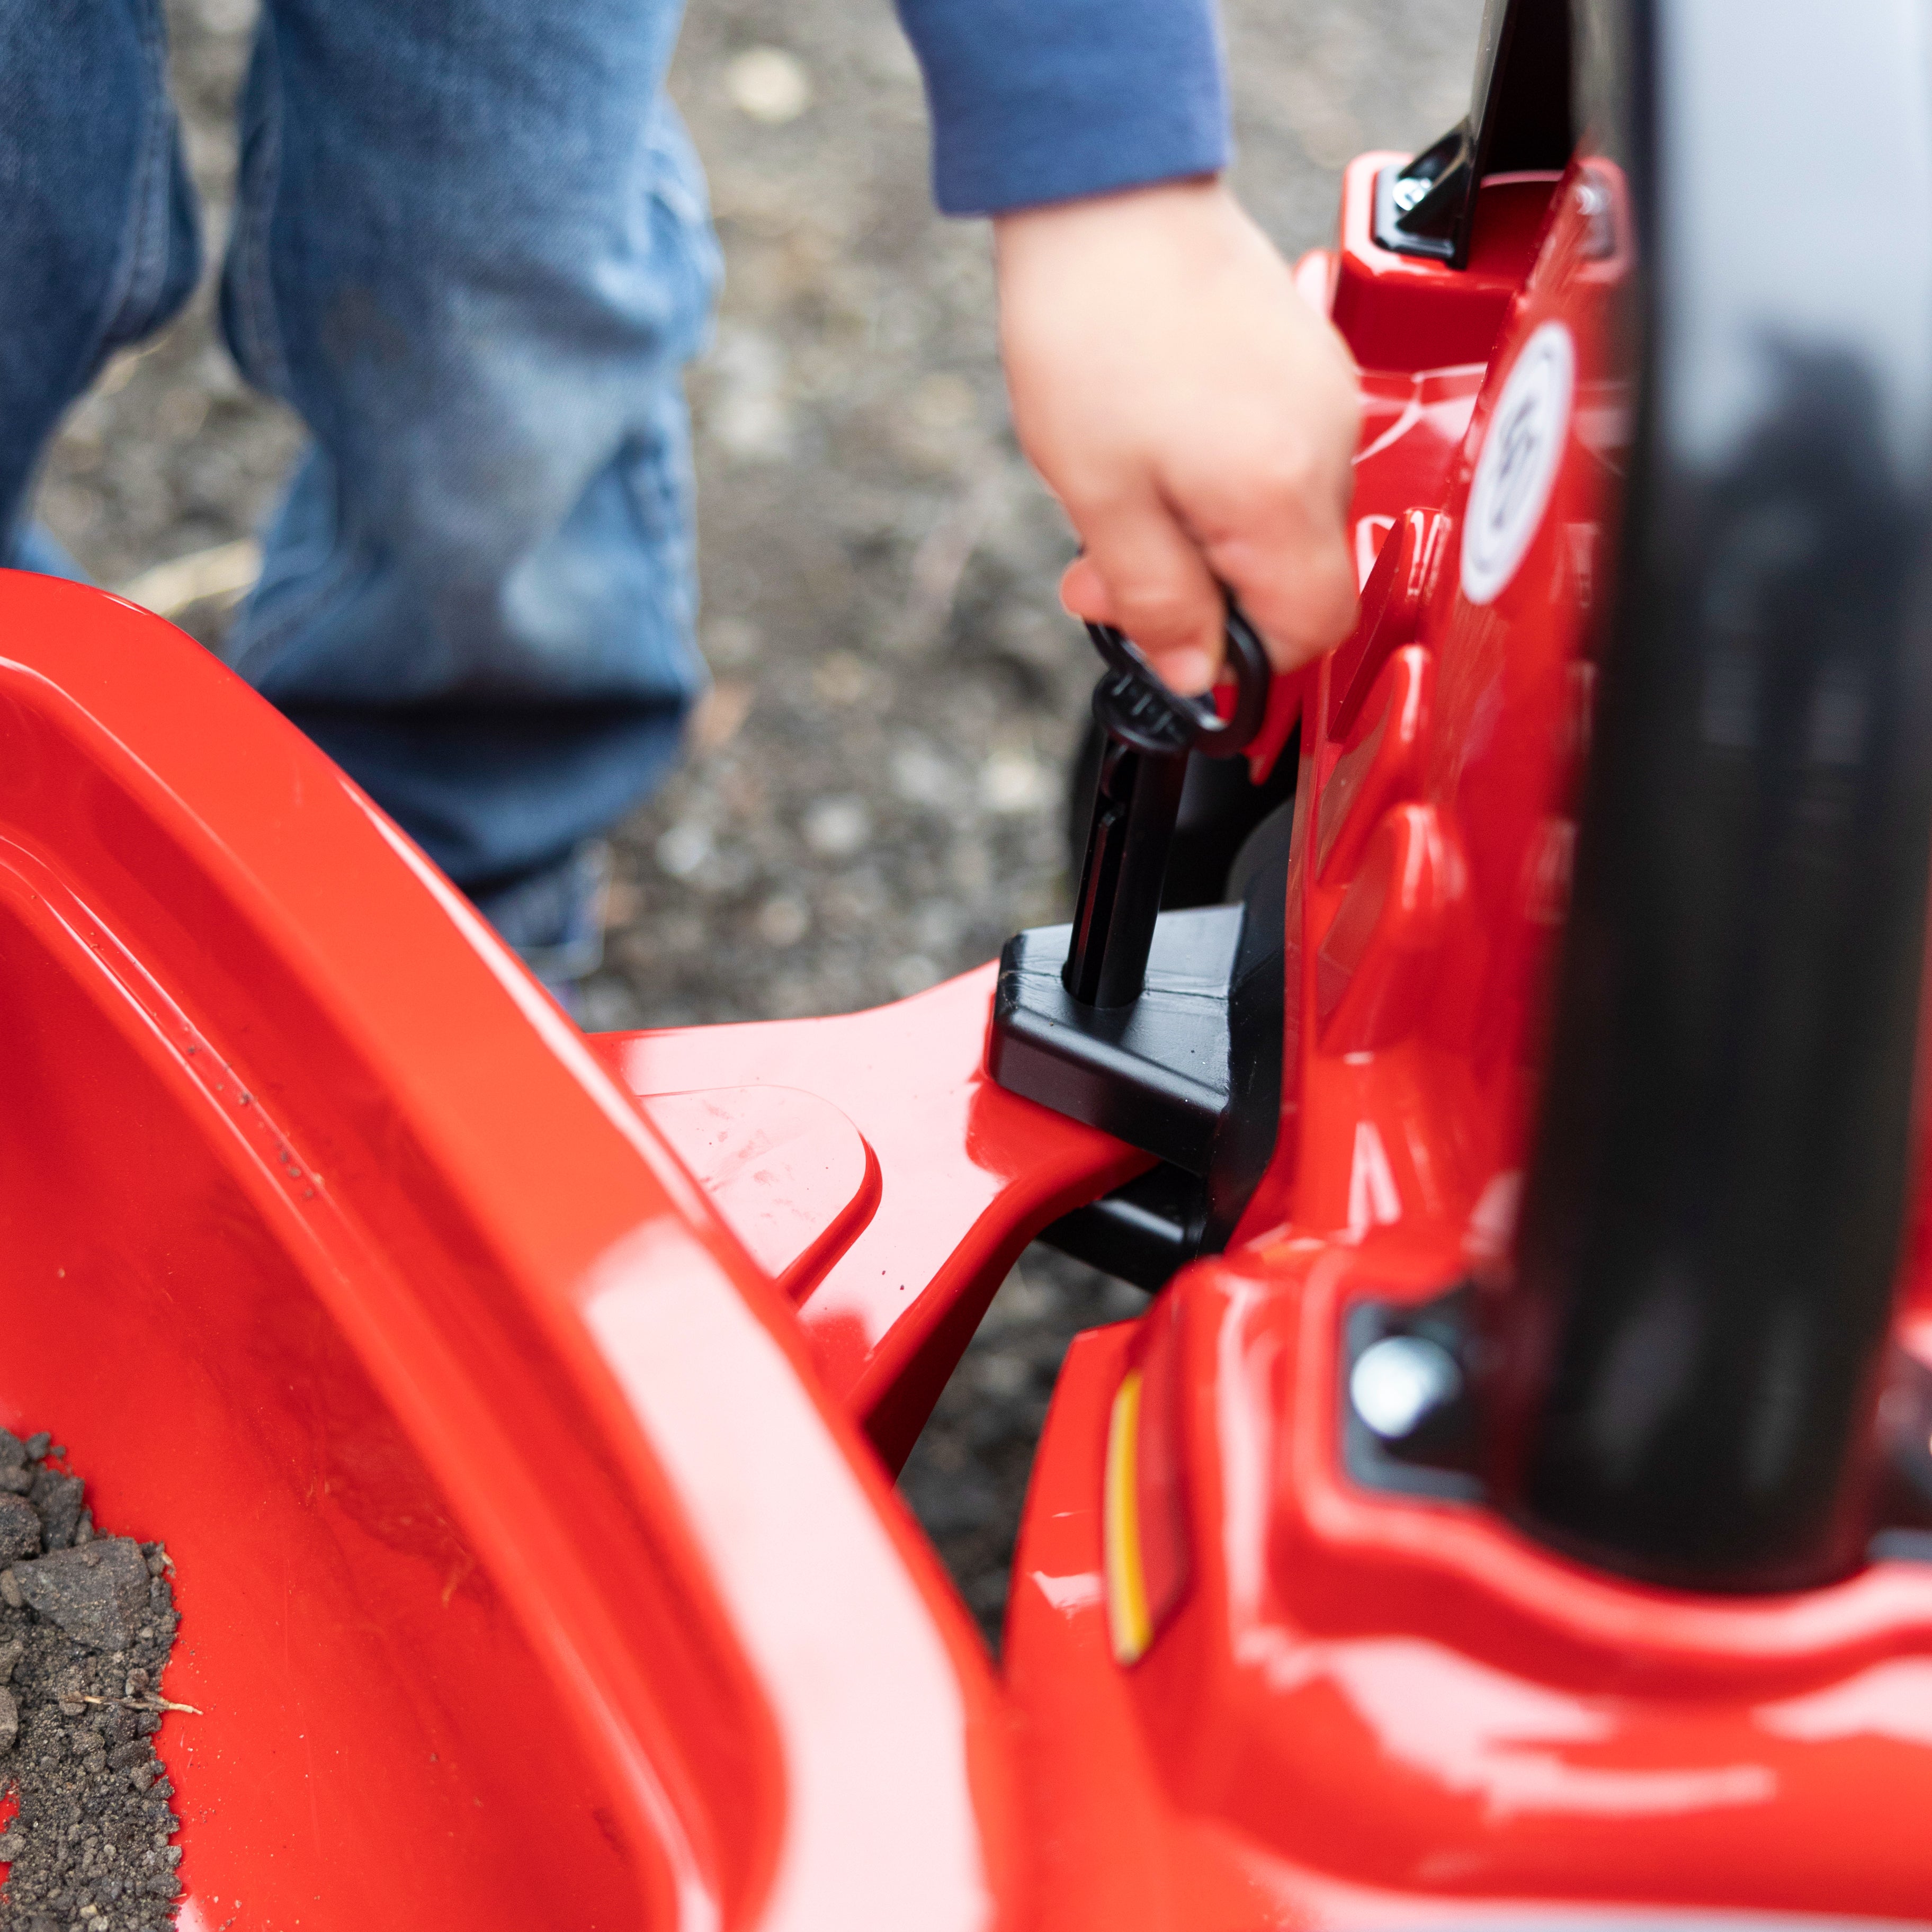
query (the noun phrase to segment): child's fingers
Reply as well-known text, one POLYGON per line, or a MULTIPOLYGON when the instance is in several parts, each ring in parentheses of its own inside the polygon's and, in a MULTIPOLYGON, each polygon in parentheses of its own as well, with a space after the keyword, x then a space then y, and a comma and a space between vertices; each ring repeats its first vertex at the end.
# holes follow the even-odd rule
POLYGON ((1295 670, 1345 638, 1354 623, 1358 604, 1355 573, 1341 521, 1310 514, 1304 499, 1254 518, 1206 545, 1209 566, 1232 592, 1262 637, 1277 673, 1295 670))
POLYGON ((1135 643, 1171 690, 1198 693, 1213 684, 1223 650, 1223 596, 1201 550, 1156 498, 1151 496, 1117 502, 1086 515, 1075 512, 1086 550, 1062 579, 1062 599, 1067 610, 1078 616, 1114 626, 1135 643))
POLYGON ((1181 514, 1212 533, 1197 539, 1168 512, 1091 520, 1120 552, 1089 550, 1069 568, 1061 585, 1062 602, 1075 616, 1116 625, 1155 660, 1172 689, 1198 692, 1210 683, 1222 657, 1223 601, 1220 586, 1231 592, 1262 637, 1277 673, 1294 671, 1340 641, 1353 626, 1358 604, 1355 574, 1342 517, 1322 514, 1304 483, 1277 494, 1258 478, 1250 489, 1190 515, 1191 505, 1180 503, 1181 514))

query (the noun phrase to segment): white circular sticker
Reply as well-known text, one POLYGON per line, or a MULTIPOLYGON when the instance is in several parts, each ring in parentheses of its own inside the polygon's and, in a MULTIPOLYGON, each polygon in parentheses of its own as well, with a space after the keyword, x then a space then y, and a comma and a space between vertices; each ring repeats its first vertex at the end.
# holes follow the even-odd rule
POLYGON ((1460 574, 1463 593, 1471 603, 1486 605, 1508 586, 1540 526, 1567 443, 1574 386, 1575 356, 1572 337, 1563 324, 1552 320, 1532 332, 1516 356, 1490 422, 1472 482, 1462 530, 1460 574))

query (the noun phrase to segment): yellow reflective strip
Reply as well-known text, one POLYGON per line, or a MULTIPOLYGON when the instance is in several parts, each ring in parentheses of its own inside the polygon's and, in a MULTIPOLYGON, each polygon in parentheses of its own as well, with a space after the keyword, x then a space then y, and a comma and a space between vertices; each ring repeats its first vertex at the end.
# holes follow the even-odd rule
POLYGON ((1136 1475, 1138 1425, 1142 1375, 1137 1369, 1126 1375, 1112 1403, 1106 1454, 1103 1537, 1109 1629, 1114 1655, 1123 1666, 1136 1663, 1149 1647, 1153 1634, 1147 1604, 1138 1519, 1136 1475))

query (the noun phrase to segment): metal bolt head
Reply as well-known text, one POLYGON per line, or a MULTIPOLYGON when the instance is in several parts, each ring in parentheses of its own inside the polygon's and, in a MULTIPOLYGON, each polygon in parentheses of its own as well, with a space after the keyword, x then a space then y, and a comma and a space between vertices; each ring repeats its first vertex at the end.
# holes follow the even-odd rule
POLYGON ((1392 188, 1391 200, 1396 212, 1402 214, 1411 212, 1426 198, 1433 184, 1426 179, 1417 176, 1397 178, 1392 188))
POLYGON ((1389 1336, 1371 1346, 1356 1360, 1349 1378, 1349 1396, 1357 1414, 1372 1433, 1384 1441, 1400 1441, 1412 1436, 1431 1414, 1460 1394, 1463 1379, 1455 1360, 1444 1347, 1422 1336, 1389 1336))

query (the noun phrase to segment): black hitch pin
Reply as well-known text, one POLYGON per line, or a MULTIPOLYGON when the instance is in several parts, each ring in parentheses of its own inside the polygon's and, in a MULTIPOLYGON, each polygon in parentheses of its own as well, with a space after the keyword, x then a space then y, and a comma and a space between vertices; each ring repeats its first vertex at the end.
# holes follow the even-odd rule
POLYGON ((1238 755, 1254 740, 1264 719, 1270 683, 1269 662, 1257 634, 1230 599, 1226 619, 1226 669, 1234 682, 1234 700, 1228 718, 1220 718, 1210 694, 1186 698, 1168 691, 1138 650, 1117 628, 1090 622, 1088 632, 1108 668, 1094 692, 1094 714, 1106 740, 1063 982, 1070 998, 1085 1006, 1102 1009, 1130 1006, 1142 993, 1190 752, 1219 758, 1238 755))

